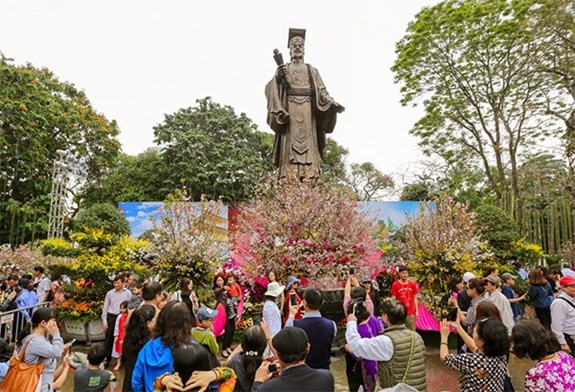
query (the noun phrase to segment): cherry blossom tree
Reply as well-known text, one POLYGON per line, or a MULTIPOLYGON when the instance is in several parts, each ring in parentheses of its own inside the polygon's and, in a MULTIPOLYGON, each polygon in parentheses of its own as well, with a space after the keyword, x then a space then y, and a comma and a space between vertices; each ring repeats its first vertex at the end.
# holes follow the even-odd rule
POLYGON ((346 269, 350 266, 355 266, 358 272, 372 273, 379 258, 373 236, 376 229, 375 223, 357 209, 357 203, 344 190, 325 184, 318 185, 310 182, 291 179, 286 179, 279 182, 270 181, 260 186, 254 198, 249 202, 241 205, 241 210, 232 240, 232 256, 251 278, 262 276, 273 270, 280 281, 285 281, 289 274, 307 278, 312 286, 323 288, 335 288, 345 275, 346 269))

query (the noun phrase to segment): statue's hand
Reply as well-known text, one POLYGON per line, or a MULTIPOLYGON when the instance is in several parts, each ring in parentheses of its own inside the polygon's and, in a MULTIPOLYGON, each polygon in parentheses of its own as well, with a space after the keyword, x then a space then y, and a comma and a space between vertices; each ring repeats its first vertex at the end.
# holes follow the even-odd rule
POLYGON ((341 113, 345 111, 345 107, 335 101, 334 100, 333 104, 332 104, 335 109, 337 113, 341 113))
POLYGON ((287 71, 287 65, 285 64, 281 64, 283 65, 278 66, 277 73, 278 80, 284 80, 286 79, 287 71))

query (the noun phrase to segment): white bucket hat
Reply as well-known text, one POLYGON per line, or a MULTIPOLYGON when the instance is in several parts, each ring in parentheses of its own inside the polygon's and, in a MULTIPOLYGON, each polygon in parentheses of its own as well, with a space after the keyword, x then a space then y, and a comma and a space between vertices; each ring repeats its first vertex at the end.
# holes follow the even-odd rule
POLYGON ((277 282, 270 282, 268 286, 267 290, 264 295, 267 296, 276 297, 282 293, 285 287, 281 285, 277 282))

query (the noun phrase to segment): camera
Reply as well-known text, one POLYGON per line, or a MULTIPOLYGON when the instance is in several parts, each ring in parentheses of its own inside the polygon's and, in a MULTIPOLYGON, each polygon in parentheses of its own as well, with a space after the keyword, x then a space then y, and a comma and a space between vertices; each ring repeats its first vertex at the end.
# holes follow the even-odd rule
POLYGON ((271 363, 268 368, 268 372, 271 373, 277 373, 278 371, 278 367, 276 363, 271 363))
POLYGON ((289 294, 290 298, 290 306, 298 306, 297 297, 296 298, 296 293, 291 293, 289 294))

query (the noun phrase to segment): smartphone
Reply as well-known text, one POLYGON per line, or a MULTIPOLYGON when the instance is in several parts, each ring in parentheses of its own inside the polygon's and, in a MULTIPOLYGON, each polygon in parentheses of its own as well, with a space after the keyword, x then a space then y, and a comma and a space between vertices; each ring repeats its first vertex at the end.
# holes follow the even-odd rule
POLYGON ((452 322, 456 321, 458 314, 458 309, 455 307, 448 307, 449 310, 446 318, 447 320, 452 322))
POLYGON ((349 268, 349 275, 354 275, 355 271, 355 269, 353 266, 349 268))
POLYGON ((296 295, 296 293, 290 293, 290 306, 298 306, 296 295))
POLYGON ((356 311, 358 303, 357 302, 353 304, 352 313, 355 317, 356 314, 356 311))
POLYGON ((67 343, 66 344, 71 346, 73 344, 77 341, 76 340, 75 338, 73 339, 67 343))
POLYGON ((277 373, 278 371, 278 367, 276 363, 271 363, 268 368, 268 372, 271 373, 277 373))

